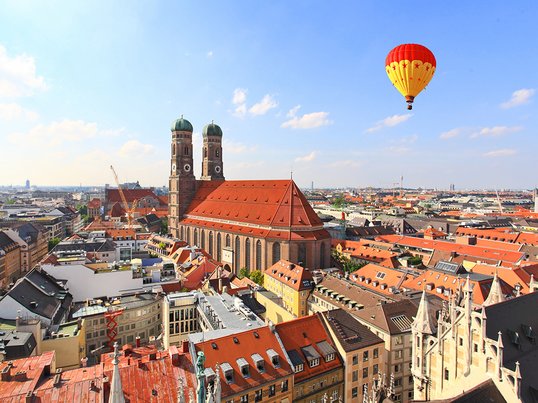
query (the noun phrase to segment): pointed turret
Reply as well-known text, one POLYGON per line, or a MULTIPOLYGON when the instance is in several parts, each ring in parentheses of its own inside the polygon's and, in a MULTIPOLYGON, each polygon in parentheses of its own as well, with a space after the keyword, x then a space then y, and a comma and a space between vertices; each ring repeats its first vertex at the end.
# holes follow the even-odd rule
POLYGON ((490 291, 486 299, 483 304, 483 306, 489 306, 501 302, 505 301, 505 297, 502 291, 501 287, 500 280, 497 275, 496 271, 491 286, 490 291))
POLYGON ((125 401, 119 369, 119 347, 117 341, 114 345, 114 352, 113 363, 114 367, 113 371, 111 388, 109 400, 109 403, 125 403, 125 401))
POLYGON ((419 332, 423 334, 427 334, 431 335, 434 334, 434 328, 430 320, 429 304, 427 298, 425 290, 423 290, 421 300, 417 312, 415 319, 412 326, 414 331, 419 332))

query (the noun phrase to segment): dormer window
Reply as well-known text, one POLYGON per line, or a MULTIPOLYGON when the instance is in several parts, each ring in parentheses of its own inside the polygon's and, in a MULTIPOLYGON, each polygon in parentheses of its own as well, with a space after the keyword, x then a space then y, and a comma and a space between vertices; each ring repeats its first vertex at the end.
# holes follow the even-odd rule
POLYGON ((225 379, 228 384, 230 384, 234 382, 233 375, 233 369, 229 363, 225 362, 224 361, 221 365, 221 369, 223 373, 225 379))
POLYGON ((243 358, 240 358, 236 361, 240 370, 241 374, 244 378, 248 378, 250 377, 249 366, 248 362, 243 358))
POLYGON ((253 361, 258 372, 262 373, 265 372, 265 363, 263 357, 257 353, 253 354, 252 353, 251 357, 253 361))
POLYGON ((272 349, 268 349, 267 352, 269 358, 273 366, 273 367, 278 368, 280 367, 280 361, 278 353, 274 350, 272 349))
POLYGON ((308 345, 310 346, 302 347, 301 349, 304 355, 308 362, 308 365, 312 368, 317 366, 320 364, 320 360, 321 356, 320 355, 312 345, 308 345))
POLYGON ((332 353, 325 356, 325 361, 328 362, 333 361, 335 359, 335 355, 336 354, 332 353))

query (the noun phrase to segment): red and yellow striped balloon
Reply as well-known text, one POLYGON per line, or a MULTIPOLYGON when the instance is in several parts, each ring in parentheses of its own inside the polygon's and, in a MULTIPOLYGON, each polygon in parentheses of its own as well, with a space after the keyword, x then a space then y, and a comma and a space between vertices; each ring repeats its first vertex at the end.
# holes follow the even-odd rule
POLYGON ((403 44, 396 47, 389 52, 386 58, 386 71, 388 76, 392 83, 405 98, 408 104, 408 109, 411 110, 414 99, 426 86, 432 78, 436 69, 436 60, 432 52, 424 46, 417 44, 403 44))

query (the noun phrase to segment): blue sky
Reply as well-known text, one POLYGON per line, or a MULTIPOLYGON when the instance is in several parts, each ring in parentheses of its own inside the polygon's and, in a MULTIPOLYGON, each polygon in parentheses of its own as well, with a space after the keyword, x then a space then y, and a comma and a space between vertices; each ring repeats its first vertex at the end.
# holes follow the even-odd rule
POLYGON ((213 119, 224 131, 224 172, 227 179, 289 178, 291 169, 299 186, 372 186, 391 187, 403 174, 405 186, 447 188, 451 182, 458 188, 530 188, 538 185, 536 151, 538 145, 537 74, 538 3, 533 1, 507 2, 456 2, 302 1, 139 1, 0 1, 0 184, 23 184, 28 177, 36 185, 100 185, 114 182, 108 165, 113 164, 122 181, 139 180, 144 185, 167 185, 170 162, 170 122, 183 114, 195 128, 195 174, 200 175, 201 129, 213 119), (434 51, 438 67, 430 86, 417 97, 412 113, 407 112, 404 100, 387 79, 384 68, 385 55, 400 43, 421 43, 434 51))

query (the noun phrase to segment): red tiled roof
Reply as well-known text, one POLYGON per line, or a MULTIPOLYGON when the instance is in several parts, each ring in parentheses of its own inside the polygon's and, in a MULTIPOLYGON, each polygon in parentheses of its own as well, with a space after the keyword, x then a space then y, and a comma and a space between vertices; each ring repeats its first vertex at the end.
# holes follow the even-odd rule
POLYGON ((128 237, 131 239, 135 239, 136 232, 134 230, 130 229, 107 229, 106 232, 107 237, 109 237, 115 240, 118 238, 124 238, 128 237))
POLYGON ((292 288, 297 291, 302 290, 312 289, 313 285, 313 277, 311 271, 298 265, 282 259, 264 271, 265 274, 292 288))
POLYGON ((359 285, 382 294, 391 295, 391 296, 395 294, 389 290, 392 286, 396 289, 400 289, 403 282, 411 277, 406 271, 401 271, 377 264, 370 263, 352 273, 349 278, 350 280, 359 285))
MULTIPOLYGON (((135 201, 149 196, 154 198, 160 200, 151 189, 143 189, 122 189, 125 197, 128 203, 131 203, 135 201)), ((107 188, 105 191, 105 195, 107 203, 113 203, 115 202, 122 203, 122 199, 119 190, 116 188, 107 188)))
POLYGON ((205 355, 205 367, 214 368, 217 363, 221 365, 225 363, 229 364, 233 370, 233 383, 228 383, 225 378, 221 369, 218 374, 221 378, 222 397, 233 395, 265 384, 290 375, 293 373, 282 349, 274 333, 267 327, 262 327, 203 342, 197 343, 195 347, 196 351, 203 351, 205 355), (237 360, 241 358, 245 359, 249 365, 249 377, 242 376, 237 360), (258 371, 252 357, 256 352, 264 359, 264 372, 258 371), (278 355, 280 365, 275 368, 272 363, 267 351, 273 349, 278 355))
POLYGON ((324 355, 318 344, 324 341, 330 345, 336 351, 336 349, 332 341, 320 319, 317 315, 311 315, 278 324, 275 327, 284 347, 288 352, 294 350, 300 355, 304 362, 303 371, 295 373, 295 383, 297 383, 343 366, 338 354, 335 354, 335 359, 326 363, 324 355), (302 347, 313 347, 321 357, 319 361, 319 365, 312 367, 308 366, 308 361, 304 356, 302 347))
POLYGON ((497 273, 498 277, 509 285, 514 289, 518 283, 521 288, 521 293, 525 294, 529 293, 530 274, 526 272, 523 268, 506 268, 489 265, 481 264, 476 264, 472 269, 472 273, 478 273, 493 276, 497 273))
POLYGON ((521 252, 509 251, 479 246, 467 245, 455 243, 447 241, 435 240, 427 240, 413 237, 396 235, 385 235, 377 238, 376 240, 380 240, 385 242, 404 246, 429 250, 440 250, 444 251, 455 252, 461 255, 465 255, 504 262, 513 264, 518 262, 525 258, 525 254, 521 252))
POLYGON ((238 223, 262 225, 274 228, 287 228, 291 226, 295 228, 307 229, 313 227, 322 228, 323 224, 293 180, 246 180, 242 181, 203 181, 186 213, 187 217, 200 219, 207 218, 234 221, 238 223))

